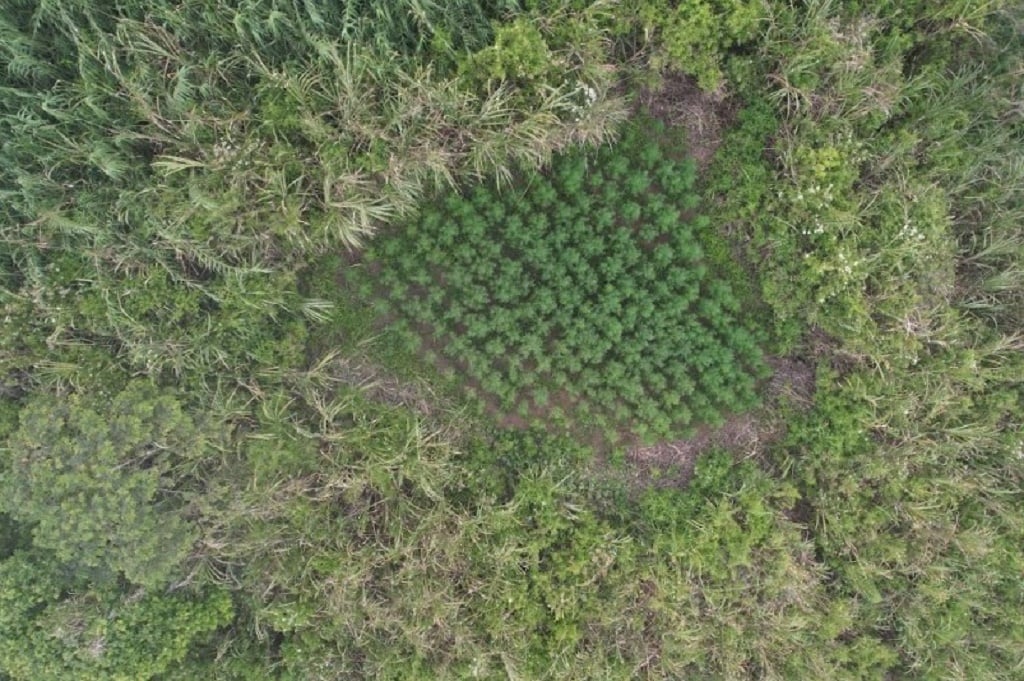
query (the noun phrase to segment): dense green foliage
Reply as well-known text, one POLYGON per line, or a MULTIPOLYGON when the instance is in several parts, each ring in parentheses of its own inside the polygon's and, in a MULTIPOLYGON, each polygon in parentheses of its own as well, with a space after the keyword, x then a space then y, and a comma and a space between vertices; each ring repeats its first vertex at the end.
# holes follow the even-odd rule
POLYGON ((790 679, 1017 681, 1024 666, 1024 265, 1024 15, 1014 2, 698 0, 442 2, 0 0, 0 678, 184 681, 790 679), (725 413, 727 393, 684 370, 708 405, 687 403, 667 385, 685 344, 679 326, 707 336, 710 367, 743 369, 736 402, 746 407, 754 361, 737 341, 755 327, 772 366, 815 369, 817 389, 788 393, 785 371, 760 384, 768 399, 744 421, 758 432, 742 449, 702 451, 690 479, 636 453, 594 457, 589 429, 604 424, 653 434, 725 413), (612 146, 629 99, 688 129, 709 163, 699 171, 674 150, 663 159, 632 136, 612 146), (464 387, 541 423, 565 422, 565 430, 508 428, 520 420, 465 409, 464 387), (424 343, 411 351, 395 327, 379 323, 381 291, 424 343), (350 251, 360 244, 380 253, 371 267, 350 251), (639 376, 646 402, 623 400, 639 376), (370 297, 355 284, 372 274, 370 297))
POLYGON ((203 438, 172 396, 158 394, 150 385, 136 383, 112 397, 99 393, 91 404, 76 394, 59 400, 46 393, 28 402, 20 412, 20 427, 7 441, 6 473, 0 481, 3 512, 31 527, 35 545, 53 550, 58 559, 87 568, 103 568, 123 575, 136 584, 159 586, 167 581, 189 550, 194 539, 176 510, 185 504, 182 486, 189 484, 188 467, 203 454, 203 438))
POLYGON ((123 590, 116 585, 98 585, 90 582, 86 574, 65 568, 52 556, 39 552, 17 552, 0 563, 0 653, 4 671, 13 678, 63 681, 70 678, 121 681, 154 678, 179 664, 194 643, 230 622, 233 614, 229 595, 222 591, 201 598, 123 590))
POLYGON ((624 427, 661 440, 696 423, 721 423, 722 413, 746 410, 755 402, 754 374, 764 369, 754 337, 727 282, 709 273, 699 236, 708 232, 708 218, 692 215, 700 199, 694 192, 695 163, 666 158, 656 140, 666 132, 651 121, 631 129, 619 143, 590 155, 580 152, 558 157, 547 171, 527 171, 509 191, 479 185, 469 195, 450 194, 422 212, 415 221, 383 239, 367 254, 380 266, 383 303, 404 315, 408 335, 427 332, 424 343, 461 368, 507 412, 515 409, 524 417, 546 411, 600 428, 624 427))

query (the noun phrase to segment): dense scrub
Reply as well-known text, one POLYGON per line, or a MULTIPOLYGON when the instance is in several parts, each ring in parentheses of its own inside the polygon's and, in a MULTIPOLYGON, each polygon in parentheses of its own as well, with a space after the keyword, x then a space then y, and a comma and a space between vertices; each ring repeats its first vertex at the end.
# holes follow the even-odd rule
POLYGON ((506 192, 482 185, 465 194, 450 194, 421 212, 417 220, 379 241, 367 256, 379 267, 383 306, 400 312, 407 334, 465 371, 502 410, 527 418, 538 412, 574 424, 611 430, 627 428, 648 437, 665 438, 700 423, 720 423, 723 413, 745 410, 755 403, 754 379, 764 367, 752 332, 727 281, 710 272, 699 238, 708 232, 709 218, 696 214, 695 163, 665 158, 657 140, 666 136, 662 128, 647 122, 631 129, 619 143, 592 154, 578 152, 557 157, 546 172, 528 171, 506 192))
MULTIPOLYGON (((218 680, 805 679, 1017 681, 1024 663, 1024 380, 1023 17, 1018 3, 763 0, 444 2, 110 2, 9 0, 0 11, 0 671, 2 679, 218 680), (501 428, 449 392, 424 351, 442 354, 476 320, 488 334, 458 351, 481 354, 475 376, 535 408, 541 380, 518 380, 496 356, 523 353, 517 337, 489 350, 501 314, 534 319, 536 282, 639 258, 602 282, 633 280, 639 310, 672 297, 671 280, 643 273, 664 245, 702 302, 729 299, 715 281, 725 277, 746 307, 722 318, 755 317, 770 353, 795 355, 818 370, 813 405, 773 400, 758 415, 780 439, 740 452, 705 452, 687 488, 637 486, 629 470, 601 460, 575 434, 501 428), (664 184, 631 153, 620 188, 604 181, 622 161, 606 147, 569 151, 555 165, 589 164, 571 211, 597 223, 599 197, 585 183, 627 196, 631 177, 649 172, 645 201, 611 206, 615 250, 573 270, 559 261, 594 241, 572 215, 555 227, 546 177, 531 172, 574 144, 611 141, 632 92, 683 72, 725 101, 732 126, 701 177, 674 156, 664 184), (404 286, 403 315, 424 309, 419 356, 374 322, 378 300, 360 295, 345 246, 360 243, 381 252, 375 287, 404 286), (484 295, 496 314, 473 318, 458 296, 484 295), (434 287, 453 264, 472 265, 457 288, 434 287), (541 235, 564 229, 574 242, 543 252, 541 235), (665 242, 654 237, 659 214, 674 218, 665 242), (514 267, 535 267, 527 292, 514 267)), ((653 354, 670 344, 635 336, 604 353, 613 366, 636 341, 653 354)), ((553 290, 587 314, 577 285, 553 290)), ((565 389, 589 385, 570 366, 565 389)), ((599 302, 624 296, 619 285, 600 290, 599 302)), ((636 409, 650 432, 665 425, 636 409)), ((557 354, 526 348, 534 362, 557 354)), ((730 323, 702 328, 739 334, 730 323)))

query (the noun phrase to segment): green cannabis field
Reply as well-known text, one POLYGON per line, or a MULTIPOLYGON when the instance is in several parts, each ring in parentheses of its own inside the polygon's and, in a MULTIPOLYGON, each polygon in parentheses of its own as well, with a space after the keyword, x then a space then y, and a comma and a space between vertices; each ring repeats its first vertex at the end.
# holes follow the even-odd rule
POLYGON ((1024 9, 1009 0, 626 0, 0 0, 0 681, 611 681, 699 679, 997 681, 1024 680, 1024 9))

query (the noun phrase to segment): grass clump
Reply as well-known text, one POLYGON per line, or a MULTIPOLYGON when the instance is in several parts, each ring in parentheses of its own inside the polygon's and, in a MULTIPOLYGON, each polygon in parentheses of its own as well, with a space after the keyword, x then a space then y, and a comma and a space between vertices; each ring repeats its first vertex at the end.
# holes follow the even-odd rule
POLYGON ((708 266, 700 240, 709 218, 696 215, 695 164, 675 159, 637 127, 630 129, 619 143, 594 153, 574 152, 557 157, 548 172, 526 171, 512 190, 500 192, 491 184, 440 197, 403 231, 378 240, 369 257, 381 260, 382 308, 396 314, 412 341, 422 343, 428 354, 458 367, 500 413, 532 420, 568 412, 580 417, 578 425, 632 431, 641 437, 664 438, 698 424, 720 422, 724 413, 748 409, 756 403, 755 381, 764 368, 752 326, 740 317, 741 304, 726 281, 717 278, 708 266))

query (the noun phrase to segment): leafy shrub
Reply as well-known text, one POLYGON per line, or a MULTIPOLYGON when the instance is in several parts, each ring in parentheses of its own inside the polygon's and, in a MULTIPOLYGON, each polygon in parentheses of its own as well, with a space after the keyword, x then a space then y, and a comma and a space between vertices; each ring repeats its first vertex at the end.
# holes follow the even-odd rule
POLYGON ((116 583, 98 587, 60 564, 47 551, 20 551, 0 563, 0 671, 14 681, 55 681, 86 678, 101 681, 145 681, 161 675, 183 659, 191 647, 231 621, 233 612, 230 596, 223 590, 191 596, 179 591, 173 594, 139 590, 123 592, 116 583))
POLYGON ((1019 346, 992 342, 971 349, 940 349, 922 358, 912 371, 882 375, 860 370, 839 381, 835 375, 823 375, 815 410, 791 422, 789 439, 779 455, 784 469, 792 468, 810 509, 814 509, 815 543, 833 573, 836 598, 854 597, 860 604, 859 629, 883 633, 904 668, 921 669, 925 678, 940 678, 961 667, 975 670, 977 678, 1008 678, 997 671, 1014 667, 1022 639, 1019 605, 1024 594, 1018 578, 1024 558, 1020 519, 1022 431, 1020 425, 1024 398, 1019 379, 1023 367, 1019 346))
POLYGON ((532 23, 523 19, 517 20, 498 29, 494 45, 477 52, 464 62, 463 69, 472 77, 478 78, 486 82, 503 82, 507 81, 529 83, 542 77, 553 68, 552 55, 539 29, 532 23))
POLYGON ((707 228, 707 218, 693 216, 695 168, 691 161, 675 161, 636 128, 631 128, 619 144, 590 155, 578 151, 557 158, 547 173, 526 172, 512 190, 502 193, 487 185, 440 198, 405 229, 376 242, 369 256, 382 260, 381 293, 401 291, 404 295, 387 299, 409 327, 461 368, 506 411, 530 401, 540 410, 553 403, 586 404, 596 423, 620 423, 628 417, 641 436, 664 437, 700 422, 719 422, 723 413, 747 409, 755 403, 754 379, 763 368, 752 327, 738 316, 740 306, 729 285, 711 274, 695 232, 707 228))
POLYGON ((196 459, 203 452, 204 438, 173 396, 159 391, 144 382, 134 382, 115 396, 38 394, 20 411, 20 426, 6 442, 1 483, 3 510, 19 521, 31 526, 35 546, 53 550, 59 560, 85 569, 100 568, 119 573, 135 584, 155 586, 165 584, 191 547, 194 537, 189 524, 177 513, 183 502, 171 493, 175 483, 172 472, 181 463, 196 459))
POLYGON ((762 0, 685 0, 681 2, 669 2, 665 0, 640 0, 618 14, 615 23, 615 31, 626 36, 639 32, 650 38, 645 41, 653 68, 678 70, 695 77, 704 90, 713 90, 721 86, 724 79, 723 65, 730 47, 752 40, 756 35, 759 23, 764 19, 767 8, 762 0))

